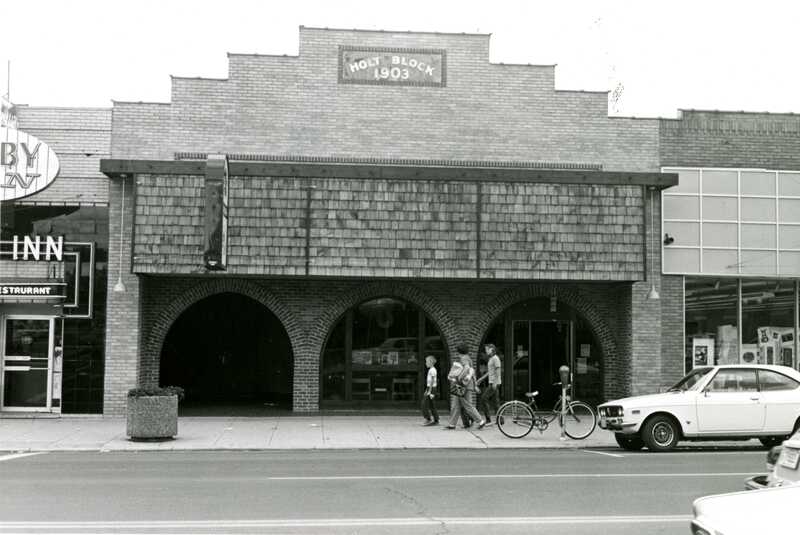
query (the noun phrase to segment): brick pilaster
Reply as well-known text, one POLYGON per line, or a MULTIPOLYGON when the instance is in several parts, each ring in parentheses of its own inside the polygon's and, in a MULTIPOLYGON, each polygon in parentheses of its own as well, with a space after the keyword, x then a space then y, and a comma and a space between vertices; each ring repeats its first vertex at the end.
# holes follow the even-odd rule
POLYGON ((140 324, 140 286, 138 277, 131 273, 131 238, 132 220, 134 212, 133 178, 129 177, 125 179, 109 181, 109 241, 106 348, 105 352, 104 415, 113 416, 124 414, 127 390, 137 385, 140 324), (125 287, 125 292, 113 291, 120 277, 125 287), (123 205, 123 182, 125 192, 123 205))

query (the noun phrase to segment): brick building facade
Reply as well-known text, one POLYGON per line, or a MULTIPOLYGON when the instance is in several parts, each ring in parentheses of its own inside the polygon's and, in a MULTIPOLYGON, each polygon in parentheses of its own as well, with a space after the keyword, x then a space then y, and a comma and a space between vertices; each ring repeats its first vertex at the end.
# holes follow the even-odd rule
MULTIPOLYGON (((229 78, 222 80, 174 78, 170 104, 114 102, 111 156, 101 164, 109 178, 111 243, 104 413, 120 414, 128 387, 176 381, 203 382, 165 363, 183 353, 203 351, 195 340, 171 334, 182 318, 216 296, 242 295, 269 311, 269 325, 285 334, 252 343, 282 346, 289 357, 274 357, 293 410, 303 412, 334 406, 368 406, 378 398, 411 400, 395 381, 380 383, 395 370, 405 369, 412 388, 418 391, 422 345, 440 341, 440 375, 457 343, 466 342, 475 355, 483 342, 502 340, 508 398, 521 389, 550 387, 552 370, 564 362, 573 366, 578 393, 596 401, 662 387, 662 316, 676 316, 681 303, 646 299, 651 284, 662 291, 658 231, 660 191, 676 182, 675 175, 659 173, 659 120, 607 117, 607 93, 554 90, 554 66, 506 65, 488 62, 488 35, 355 31, 300 28, 300 56, 229 55, 229 78), (214 155, 224 155, 228 166, 226 269, 209 269, 204 259, 207 178, 214 155), (349 59, 391 63, 394 55, 398 65, 435 62, 442 70, 435 84, 346 79, 349 59), (420 312, 420 326, 361 347, 359 325, 396 329, 404 305, 420 312), (333 367, 335 340, 341 330, 347 356, 333 367), (383 300, 396 308, 369 316, 369 304, 383 300), (393 350, 388 345, 408 339, 416 345, 393 350), (335 395, 330 395, 338 376, 347 378, 335 395), (534 361, 545 358, 551 368, 546 374, 534 361), (118 278, 124 282, 125 292, 112 292, 118 278)), ((243 349, 218 347, 203 370, 220 370, 243 349)), ((200 331, 199 335, 225 339, 238 326, 221 326, 219 332, 200 331)), ((228 379, 242 388, 242 373, 228 379)), ((269 348, 259 358, 269 362, 269 348)))

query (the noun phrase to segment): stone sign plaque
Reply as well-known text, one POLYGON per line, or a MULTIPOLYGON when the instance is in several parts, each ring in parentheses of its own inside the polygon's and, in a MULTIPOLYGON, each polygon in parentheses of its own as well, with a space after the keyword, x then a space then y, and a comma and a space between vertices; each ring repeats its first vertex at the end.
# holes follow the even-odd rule
POLYGON ((441 49, 415 49, 339 46, 339 83, 378 85, 430 86, 441 87, 446 86, 446 51, 441 49))

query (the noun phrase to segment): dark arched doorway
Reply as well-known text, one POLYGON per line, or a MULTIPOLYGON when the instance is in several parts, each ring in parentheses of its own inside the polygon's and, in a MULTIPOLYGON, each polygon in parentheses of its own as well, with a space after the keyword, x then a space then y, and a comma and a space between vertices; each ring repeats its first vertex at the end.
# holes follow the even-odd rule
POLYGON ((559 381, 558 368, 563 365, 569 366, 574 387, 574 396, 593 405, 604 401, 603 382, 604 359, 601 346, 590 323, 579 313, 567 304, 548 297, 538 297, 515 304, 504 311, 491 325, 482 339, 480 367, 485 366, 484 343, 495 343, 503 363, 503 394, 505 398, 525 400, 525 392, 537 390, 541 393, 536 399, 542 408, 552 407, 560 394, 560 388, 552 384, 559 381))
POLYGON ((181 405, 182 414, 215 415, 256 415, 277 410, 291 410, 293 375, 293 356, 289 338, 281 322, 262 304, 246 296, 235 293, 221 293, 203 299, 189 307, 172 325, 165 339, 160 358, 160 385, 181 385, 186 391, 186 398, 181 405))

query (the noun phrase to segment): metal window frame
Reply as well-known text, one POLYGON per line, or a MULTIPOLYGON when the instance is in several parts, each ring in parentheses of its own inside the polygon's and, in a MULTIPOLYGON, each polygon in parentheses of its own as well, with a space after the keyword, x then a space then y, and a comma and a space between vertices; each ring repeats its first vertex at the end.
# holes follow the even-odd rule
POLYGON ((666 223, 693 223, 699 226, 698 245, 685 245, 671 246, 672 249, 699 251, 699 272, 671 271, 666 270, 666 255, 662 245, 661 266, 662 274, 675 275, 732 277, 751 278, 767 278, 772 277, 792 279, 800 276, 800 274, 781 273, 781 252, 800 252, 800 244, 796 247, 781 247, 780 238, 780 230, 782 226, 793 226, 800 227, 800 222, 781 221, 780 204, 782 200, 800 200, 800 195, 780 195, 780 174, 796 174, 800 180, 800 172, 786 170, 742 167, 730 168, 719 167, 663 166, 661 172, 678 174, 682 171, 698 172, 698 183, 697 192, 670 192, 669 188, 662 191, 662 200, 661 228, 663 234, 666 223), (726 193, 704 193, 703 186, 704 173, 710 171, 719 171, 736 172, 737 180, 737 191, 735 195, 737 203, 737 220, 723 219, 705 220, 703 212, 703 199, 716 197, 731 198, 734 194, 726 193), (735 223, 737 227, 737 247, 708 246, 703 243, 703 226, 708 223, 735 223), (742 219, 742 199, 775 199, 775 221, 754 221, 742 219), (774 227, 775 239, 775 247, 742 247, 742 225, 770 225, 774 227), (742 174, 747 172, 772 173, 774 180, 774 195, 742 195, 742 174), (705 250, 716 250, 735 251, 737 260, 735 271, 715 272, 704 271, 704 254, 705 250), (743 271, 742 252, 757 252, 762 251, 775 256, 775 267, 773 272, 747 273, 743 271), (682 198, 698 199, 698 218, 670 218, 665 212, 665 205, 668 198, 682 198))
POLYGON ((53 356, 55 329, 55 323, 56 316, 49 315, 8 314, 6 315, 0 315, 0 411, 23 412, 38 412, 45 413, 53 411, 52 403, 53 371, 53 356), (5 392, 6 328, 6 324, 8 320, 47 320, 49 325, 48 342, 48 361, 47 372, 46 403, 45 407, 26 407, 6 406, 4 396, 5 392))

